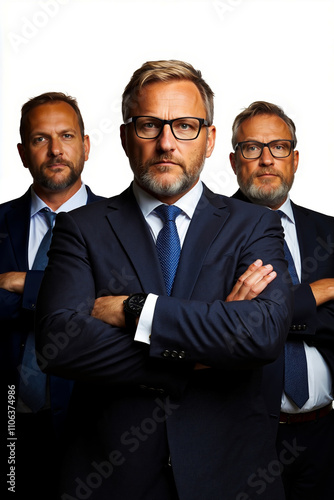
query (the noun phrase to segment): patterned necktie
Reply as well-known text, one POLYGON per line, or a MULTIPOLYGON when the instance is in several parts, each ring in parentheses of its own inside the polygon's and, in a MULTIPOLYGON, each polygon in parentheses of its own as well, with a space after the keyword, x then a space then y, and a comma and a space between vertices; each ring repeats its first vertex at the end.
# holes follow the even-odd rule
MULTIPOLYGON (((298 407, 301 409, 309 398, 308 380, 307 371, 307 361, 303 342, 299 341, 287 340, 285 347, 285 363, 284 386, 284 390, 288 397, 293 400, 298 407)), ((299 283, 298 277, 292 256, 285 239, 284 240, 284 247, 285 257, 288 263, 288 268, 292 282, 295 285, 299 283)), ((281 218, 285 215, 282 211, 278 210, 277 211, 281 218)))
MULTIPOLYGON (((34 332, 29 332, 26 342, 20 372, 21 376, 20 391, 20 396, 24 403, 35 413, 45 405, 46 393, 46 380, 47 376, 42 372, 38 366, 35 351, 35 337, 34 332)), ((41 210, 48 223, 49 228, 42 241, 38 249, 32 268, 32 270, 44 270, 48 261, 47 253, 51 242, 53 224, 57 214, 45 208, 41 210)))
POLYGON ((163 221, 164 225, 157 237, 156 246, 165 282, 167 294, 170 295, 172 290, 174 280, 181 252, 180 242, 175 222, 176 217, 181 213, 181 209, 173 205, 160 205, 154 210, 163 221))

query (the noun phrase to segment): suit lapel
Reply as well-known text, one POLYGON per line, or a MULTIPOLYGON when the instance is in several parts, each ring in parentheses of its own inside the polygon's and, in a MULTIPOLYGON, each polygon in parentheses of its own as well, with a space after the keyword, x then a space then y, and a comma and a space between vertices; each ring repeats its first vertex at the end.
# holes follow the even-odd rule
POLYGON ((109 211, 107 215, 108 220, 115 234, 132 263, 134 269, 144 291, 154 293, 160 295, 166 293, 164 282, 154 242, 148 226, 136 201, 132 191, 132 187, 130 187, 118 197, 111 199, 109 205, 109 211), (123 228, 127 228, 126 232, 123 228))
POLYGON ((291 202, 294 214, 296 226, 296 229, 301 259, 301 281, 311 282, 316 279, 315 273, 313 277, 314 271, 310 270, 310 263, 308 260, 310 256, 314 254, 314 247, 317 237, 316 230, 309 217, 306 209, 297 206, 292 202, 291 202))
POLYGON ((213 193, 204 186, 204 191, 195 211, 193 218, 191 222, 183 245, 179 264, 176 275, 172 295, 186 299, 190 298, 207 254, 213 241, 221 230, 225 222, 229 216, 229 212, 225 203, 222 197, 213 193))
POLYGON ((30 192, 30 188, 22 197, 12 203, 11 210, 5 215, 7 228, 9 236, 13 249, 18 268, 24 270, 28 269, 28 245, 30 222, 30 205, 31 201, 30 192))

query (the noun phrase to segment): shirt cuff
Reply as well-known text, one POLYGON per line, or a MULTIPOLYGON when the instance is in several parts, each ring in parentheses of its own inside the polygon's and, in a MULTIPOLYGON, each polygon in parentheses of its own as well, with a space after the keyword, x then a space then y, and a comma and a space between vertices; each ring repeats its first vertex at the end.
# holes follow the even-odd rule
POLYGON ((142 342, 150 345, 150 339, 154 314, 156 302, 158 298, 158 295, 152 294, 148 294, 143 308, 140 315, 134 339, 134 341, 142 342))

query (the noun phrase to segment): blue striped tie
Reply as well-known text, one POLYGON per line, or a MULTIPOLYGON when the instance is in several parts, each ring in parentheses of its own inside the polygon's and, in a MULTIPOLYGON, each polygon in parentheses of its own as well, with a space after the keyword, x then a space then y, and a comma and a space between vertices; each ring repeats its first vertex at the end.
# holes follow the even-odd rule
POLYGON ((156 245, 158 255, 163 273, 167 294, 170 295, 172 290, 174 280, 181 252, 180 242, 175 222, 176 217, 181 213, 181 209, 173 205, 160 205, 154 210, 163 221, 164 225, 158 235, 156 245))
MULTIPOLYGON (((307 371, 307 361, 304 346, 302 341, 287 340, 285 347, 285 363, 284 386, 284 390, 288 397, 293 400, 298 407, 301 409, 309 398, 308 380, 307 371)), ((299 280, 291 253, 284 238, 284 247, 285 257, 288 263, 288 268, 293 285, 299 284, 299 280)), ((282 211, 278 210, 277 211, 281 218, 285 215, 282 211)))

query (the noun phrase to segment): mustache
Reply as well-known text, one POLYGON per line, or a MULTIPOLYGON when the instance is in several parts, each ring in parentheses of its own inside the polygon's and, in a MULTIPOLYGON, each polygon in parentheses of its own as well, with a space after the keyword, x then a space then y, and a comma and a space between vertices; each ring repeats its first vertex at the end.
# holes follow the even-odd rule
POLYGON ((183 168, 184 168, 184 164, 183 161, 174 157, 173 154, 167 153, 162 155, 155 157, 152 158, 146 162, 145 163, 143 167, 148 168, 158 163, 161 163, 165 161, 169 161, 173 163, 177 164, 183 168))
POLYGON ((70 168, 74 167, 73 166, 72 162, 69 162, 65 160, 60 157, 57 157, 57 158, 50 160, 47 162, 43 164, 43 168, 45 168, 59 164, 68 166, 70 168))
POLYGON ((276 169, 270 168, 265 168, 261 167, 263 168, 258 172, 254 173, 254 177, 259 177, 263 175, 275 175, 279 177, 282 177, 281 172, 274 170, 276 169))

